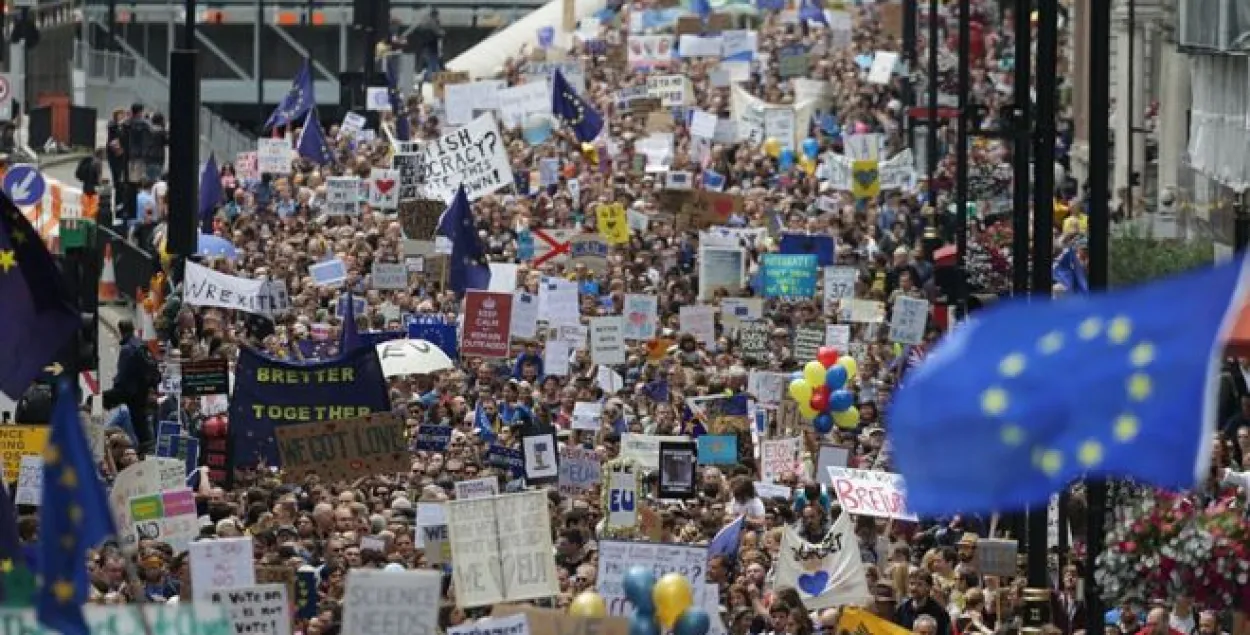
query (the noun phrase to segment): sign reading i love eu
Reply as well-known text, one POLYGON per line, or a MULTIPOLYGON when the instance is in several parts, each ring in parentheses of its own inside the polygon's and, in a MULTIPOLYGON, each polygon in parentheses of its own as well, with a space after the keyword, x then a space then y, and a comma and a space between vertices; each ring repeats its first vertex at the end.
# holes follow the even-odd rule
POLYGON ((267 358, 250 349, 243 349, 239 354, 229 412, 230 419, 229 433, 232 467, 252 467, 262 462, 267 466, 280 466, 280 460, 275 435, 275 427, 296 424, 362 417, 371 413, 390 411, 390 405, 385 380, 375 350, 371 347, 362 347, 336 359, 306 364, 290 363, 267 358))

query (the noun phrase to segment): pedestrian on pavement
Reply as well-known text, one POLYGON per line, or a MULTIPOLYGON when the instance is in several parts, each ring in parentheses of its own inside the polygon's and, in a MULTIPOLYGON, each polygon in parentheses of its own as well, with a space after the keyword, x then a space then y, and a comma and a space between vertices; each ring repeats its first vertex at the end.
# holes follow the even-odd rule
POLYGON ((155 447, 152 423, 149 419, 149 400, 151 392, 158 386, 160 374, 158 366, 144 342, 136 336, 134 322, 122 319, 118 324, 120 343, 116 374, 113 387, 104 394, 105 408, 110 409, 119 404, 126 404, 141 451, 150 453, 155 447))

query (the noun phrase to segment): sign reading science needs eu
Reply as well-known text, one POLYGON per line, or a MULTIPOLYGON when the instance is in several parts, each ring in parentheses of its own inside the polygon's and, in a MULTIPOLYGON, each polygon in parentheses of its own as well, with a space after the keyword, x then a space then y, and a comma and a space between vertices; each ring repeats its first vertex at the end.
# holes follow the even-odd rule
POLYGON ((266 358, 250 349, 240 351, 236 370, 234 391, 229 402, 231 455, 234 467, 252 467, 263 461, 266 466, 280 466, 280 457, 275 432, 277 426, 355 418, 391 410, 385 381, 377 354, 372 347, 364 347, 328 361, 305 364, 294 364, 266 358))

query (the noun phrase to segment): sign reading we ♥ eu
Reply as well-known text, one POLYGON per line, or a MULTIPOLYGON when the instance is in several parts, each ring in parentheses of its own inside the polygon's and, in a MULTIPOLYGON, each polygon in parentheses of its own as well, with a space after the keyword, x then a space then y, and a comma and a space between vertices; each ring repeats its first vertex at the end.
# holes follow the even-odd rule
POLYGON ((513 297, 512 293, 487 292, 470 290, 466 293, 465 300, 464 321, 460 350, 461 355, 491 358, 507 358, 510 353, 510 329, 513 297))

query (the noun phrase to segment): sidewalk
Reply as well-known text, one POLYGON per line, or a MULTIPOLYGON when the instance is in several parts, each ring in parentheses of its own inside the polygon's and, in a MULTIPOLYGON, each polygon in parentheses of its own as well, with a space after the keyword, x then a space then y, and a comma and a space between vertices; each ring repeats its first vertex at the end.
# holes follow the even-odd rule
POLYGON ((99 319, 100 325, 111 333, 115 339, 120 339, 118 324, 121 320, 125 319, 133 321, 135 313, 133 307, 127 306, 121 306, 103 305, 99 307, 99 319))

